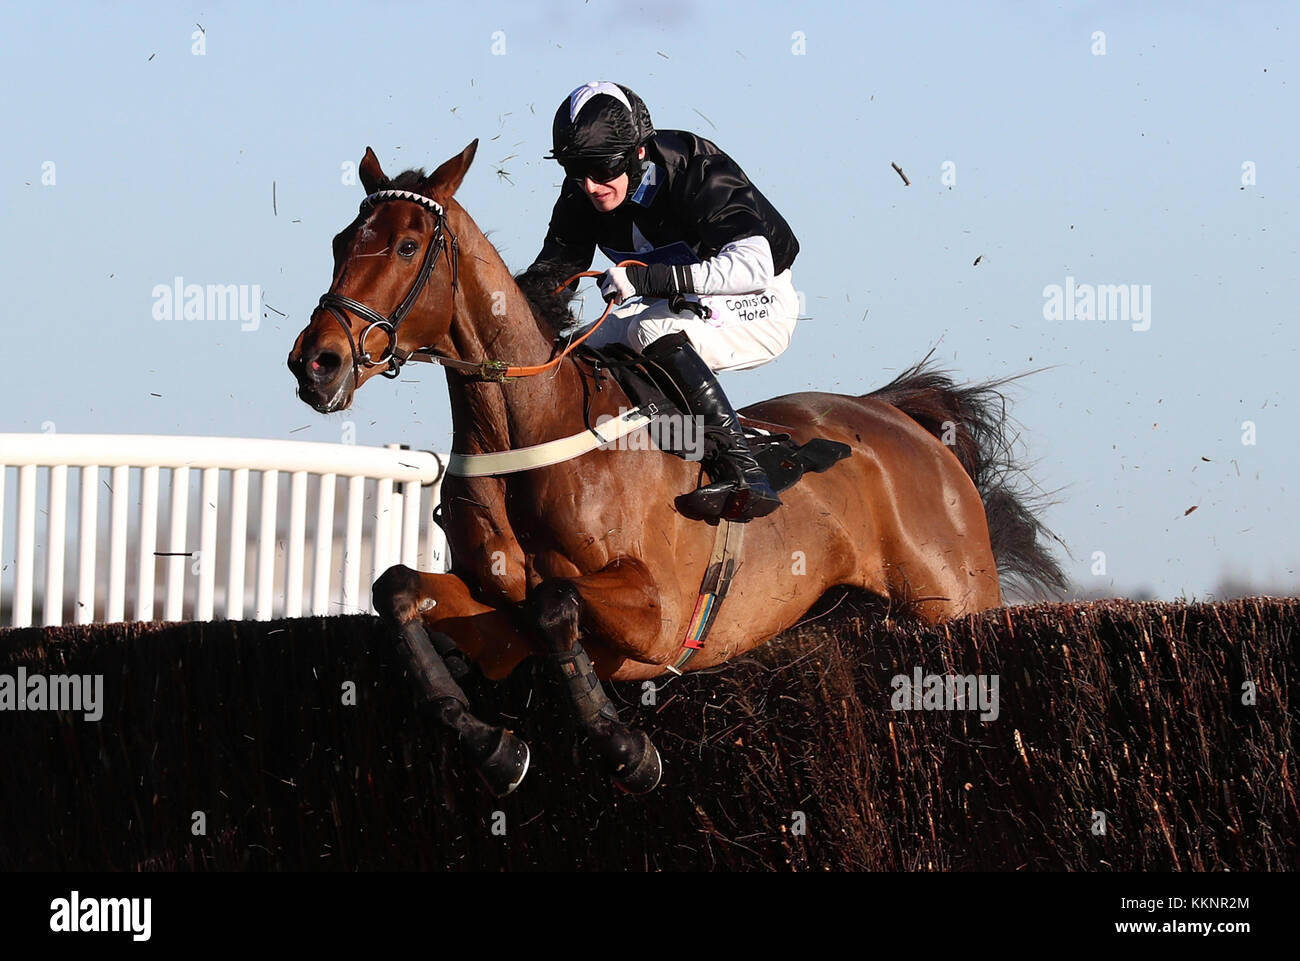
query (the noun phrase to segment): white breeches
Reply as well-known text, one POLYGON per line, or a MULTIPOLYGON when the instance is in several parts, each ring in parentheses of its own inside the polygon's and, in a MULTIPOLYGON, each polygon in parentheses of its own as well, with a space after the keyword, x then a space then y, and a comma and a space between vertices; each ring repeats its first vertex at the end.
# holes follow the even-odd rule
POLYGON ((712 315, 707 321, 690 312, 675 314, 670 311, 666 300, 640 298, 614 307, 605 321, 586 342, 597 347, 613 343, 622 343, 639 352, 660 337, 676 332, 684 332, 702 359, 714 371, 746 370, 764 364, 781 354, 788 347, 799 312, 798 298, 788 269, 775 277, 771 286, 762 292, 745 294, 687 295, 688 299, 697 301, 710 308, 712 315))

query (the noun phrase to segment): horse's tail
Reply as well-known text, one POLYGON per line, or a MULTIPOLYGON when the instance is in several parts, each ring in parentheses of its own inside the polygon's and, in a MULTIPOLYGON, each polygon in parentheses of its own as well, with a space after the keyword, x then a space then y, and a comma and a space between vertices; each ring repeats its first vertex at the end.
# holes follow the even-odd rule
POLYGON ((1024 475, 1024 467, 1015 455, 1002 386, 1027 374, 1021 374, 989 382, 959 387, 948 372, 927 366, 933 350, 922 360, 867 396, 890 403, 926 428, 932 435, 951 447, 978 490, 984 503, 991 544, 1001 578, 1024 593, 1060 597, 1068 590, 1068 581, 1057 559, 1048 548, 1048 539, 1058 540, 1036 516, 1050 503, 1048 494, 1028 492, 1017 483, 1024 475))

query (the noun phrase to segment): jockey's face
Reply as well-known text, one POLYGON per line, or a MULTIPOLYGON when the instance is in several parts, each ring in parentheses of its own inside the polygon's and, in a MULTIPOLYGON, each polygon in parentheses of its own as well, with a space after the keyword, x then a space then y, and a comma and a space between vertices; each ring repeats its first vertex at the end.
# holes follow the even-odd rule
POLYGON ((629 180, 627 173, 623 173, 609 183, 600 183, 588 177, 583 180, 582 186, 590 200, 597 210, 603 212, 611 211, 620 206, 626 197, 629 180))
MULTIPOLYGON (((601 182, 586 176, 581 182, 581 186, 596 209, 602 212, 609 212, 620 206, 626 199, 629 187, 629 175, 625 171, 609 182, 601 182)), ((637 151, 638 159, 644 159, 646 148, 642 147, 637 151)))

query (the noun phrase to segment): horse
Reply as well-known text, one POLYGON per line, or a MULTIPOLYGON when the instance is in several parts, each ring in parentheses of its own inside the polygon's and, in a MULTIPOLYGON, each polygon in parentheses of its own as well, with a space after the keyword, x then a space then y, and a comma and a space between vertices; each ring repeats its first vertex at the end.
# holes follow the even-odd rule
MULTIPOLYGON (((419 688, 425 710, 458 739, 494 794, 514 791, 528 770, 528 747, 511 731, 476 719, 459 683, 471 669, 501 680, 531 655, 545 658, 615 785, 637 795, 659 783, 663 761, 645 733, 619 716, 601 683, 639 681, 721 665, 789 629, 832 589, 857 588, 922 621, 935 623, 999 606, 1006 578, 1047 590, 1064 590, 1065 580, 1031 500, 1009 480, 1020 469, 1010 454, 1002 380, 962 387, 924 361, 864 396, 805 391, 769 399, 740 411, 750 421, 777 426, 801 443, 819 436, 848 445, 852 454, 823 473, 811 473, 784 494, 780 510, 744 524, 743 549, 730 568, 728 603, 716 607, 708 639, 683 658, 684 636, 699 608, 702 577, 717 554, 718 526, 678 514, 673 497, 694 488, 702 466, 658 450, 605 444, 558 462, 507 473, 449 472, 442 485, 441 518, 452 561, 447 574, 392 566, 373 584, 372 600, 419 688)), ((616 418, 632 404, 622 389, 607 378, 598 391, 575 353, 556 353, 557 329, 569 317, 567 292, 521 290, 502 258, 455 196, 475 156, 477 139, 428 175, 417 167, 390 179, 369 147, 358 167, 365 196, 355 220, 333 239, 334 278, 288 355, 300 399, 322 413, 346 410, 360 386, 418 356, 445 366, 453 428, 452 459, 527 449, 590 432, 591 418, 616 418)))

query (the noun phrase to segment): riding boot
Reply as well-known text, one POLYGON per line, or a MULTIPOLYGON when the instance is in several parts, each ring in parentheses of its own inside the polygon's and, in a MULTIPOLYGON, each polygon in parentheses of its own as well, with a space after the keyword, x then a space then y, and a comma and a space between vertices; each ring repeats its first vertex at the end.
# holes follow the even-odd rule
POLYGON ((772 513, 783 503, 772 488, 765 472, 752 455, 738 418, 708 365, 700 358, 684 333, 673 333, 660 338, 644 348, 643 353, 667 372, 684 394, 690 413, 699 417, 705 426, 722 432, 717 457, 710 470, 714 481, 676 499, 677 507, 684 515, 697 519, 724 518, 737 521, 745 521, 772 513))

